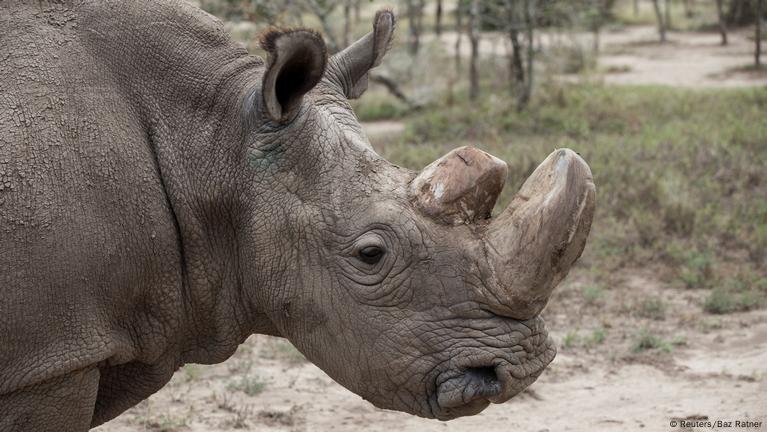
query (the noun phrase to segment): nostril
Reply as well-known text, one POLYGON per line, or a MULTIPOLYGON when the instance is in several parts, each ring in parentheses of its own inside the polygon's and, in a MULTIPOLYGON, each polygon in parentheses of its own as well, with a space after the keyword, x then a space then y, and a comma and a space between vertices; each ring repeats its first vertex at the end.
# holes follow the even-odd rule
POLYGON ((482 397, 489 397, 497 395, 501 389, 500 382, 498 378, 494 367, 488 366, 483 367, 475 367, 469 368, 465 371, 465 375, 469 380, 469 385, 473 388, 475 396, 482 397))

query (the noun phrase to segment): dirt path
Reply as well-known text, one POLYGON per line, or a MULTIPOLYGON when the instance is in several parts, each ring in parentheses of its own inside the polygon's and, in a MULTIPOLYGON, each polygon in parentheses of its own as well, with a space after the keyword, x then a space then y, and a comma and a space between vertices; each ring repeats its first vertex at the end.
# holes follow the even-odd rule
POLYGON ((396 120, 381 120, 383 121, 365 122, 362 125, 365 132, 374 144, 378 140, 388 139, 389 138, 401 134, 405 128, 404 122, 396 120))
POLYGON ((670 32, 668 44, 657 44, 657 31, 651 27, 630 27, 619 33, 605 35, 605 53, 599 60, 601 65, 613 70, 627 68, 625 72, 606 74, 605 82, 616 84, 659 84, 688 87, 737 87, 759 85, 767 85, 767 72, 758 73, 746 70, 753 62, 753 42, 748 39, 749 33, 742 31, 731 32, 728 46, 721 46, 719 35, 715 33, 706 33, 670 32))
MULTIPOLYGON (((753 64, 753 43, 750 30, 731 31, 729 35, 729 45, 721 47, 718 32, 668 32, 669 43, 659 44, 656 28, 651 26, 630 26, 614 32, 604 32, 600 37, 599 70, 607 71, 603 77, 605 82, 613 84, 656 84, 697 88, 716 87, 736 87, 760 85, 767 85, 767 69, 760 72, 742 70, 753 64)), ((537 42, 545 47, 560 44, 577 44, 589 51, 593 43, 591 34, 574 32, 560 33, 541 32, 537 42)), ((480 54, 505 56, 507 41, 505 35, 497 33, 484 33, 480 45, 480 54)), ((445 32, 441 38, 447 52, 452 53, 457 35, 453 32, 445 32)), ((469 57, 468 38, 462 37, 461 56, 469 57)), ((427 35, 425 40, 433 40, 433 35, 427 35)))

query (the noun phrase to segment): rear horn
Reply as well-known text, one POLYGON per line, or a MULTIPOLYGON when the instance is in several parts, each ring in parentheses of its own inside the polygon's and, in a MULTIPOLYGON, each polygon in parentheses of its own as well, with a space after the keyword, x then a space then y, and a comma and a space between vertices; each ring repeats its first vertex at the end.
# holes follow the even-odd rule
POLYGON ((473 147, 462 147, 452 151, 429 165, 410 184, 410 194, 417 208, 425 214, 440 223, 452 225, 473 223, 479 220, 488 218, 504 185, 508 172, 507 163, 485 152, 473 147))

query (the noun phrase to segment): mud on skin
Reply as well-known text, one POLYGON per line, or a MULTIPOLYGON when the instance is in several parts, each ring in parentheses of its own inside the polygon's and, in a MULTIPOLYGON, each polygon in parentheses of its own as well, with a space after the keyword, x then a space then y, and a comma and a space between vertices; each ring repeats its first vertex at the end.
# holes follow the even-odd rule
POLYGON ((394 166, 375 154, 347 101, 365 93, 369 70, 379 65, 392 42, 395 18, 386 10, 375 15, 372 32, 330 58, 321 36, 310 30, 271 31, 262 38, 267 60, 251 56, 230 39, 217 19, 181 1, 70 1, 37 4, 13 0, 0 3, 0 160, 6 181, 0 199, 0 431, 83 431, 109 420, 158 391, 182 364, 225 361, 250 333, 284 336, 335 380, 377 406, 444 420, 478 413, 490 403, 503 403, 534 381, 556 354, 539 315, 552 291, 583 251, 595 207, 595 191, 588 165, 570 149, 557 150, 540 165, 505 211, 490 215, 508 170, 505 163, 475 148, 456 149, 418 173, 394 166))

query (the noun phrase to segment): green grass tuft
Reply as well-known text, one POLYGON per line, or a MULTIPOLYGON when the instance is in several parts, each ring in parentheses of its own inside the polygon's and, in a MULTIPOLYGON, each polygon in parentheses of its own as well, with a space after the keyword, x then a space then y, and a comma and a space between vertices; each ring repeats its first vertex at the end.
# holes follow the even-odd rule
POLYGON ((664 352, 671 352, 671 345, 660 337, 654 334, 644 327, 636 336, 631 348, 632 352, 637 353, 649 350, 658 350, 664 352))
POLYGON ((249 396, 255 396, 262 392, 267 386, 267 382, 257 376, 247 375, 243 375, 236 380, 232 381, 227 385, 227 389, 231 391, 241 391, 249 396))
POLYGON ((566 333, 562 340, 562 343, 563 347, 567 348, 571 348, 577 345, 578 342, 580 338, 577 332, 578 331, 573 331, 566 333))
POLYGON ((606 333, 605 329, 600 327, 592 331, 591 337, 590 338, 590 342, 594 344, 601 344, 605 341, 606 337, 606 333))
POLYGON ((662 299, 655 297, 645 299, 640 302, 637 310, 637 314, 641 317, 646 318, 657 320, 661 320, 665 319, 666 306, 662 299))
POLYGON ((380 91, 371 91, 365 94, 365 97, 358 100, 352 101, 353 108, 359 120, 368 122, 391 119, 397 119, 402 117, 408 113, 408 107, 404 103, 388 93, 380 91))
POLYGON ((598 284, 588 285, 583 286, 582 291, 582 295, 584 300, 587 304, 592 305, 600 303, 604 296, 604 292, 605 290, 603 286, 598 284))

